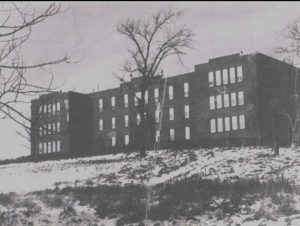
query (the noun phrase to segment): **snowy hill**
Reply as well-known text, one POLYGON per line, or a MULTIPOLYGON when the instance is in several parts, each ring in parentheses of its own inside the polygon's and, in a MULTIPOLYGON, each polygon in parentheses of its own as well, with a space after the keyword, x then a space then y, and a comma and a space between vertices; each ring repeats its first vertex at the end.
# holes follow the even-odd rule
POLYGON ((143 225, 142 220, 149 225, 250 225, 300 225, 300 151, 281 148, 279 156, 274 156, 270 148, 245 147, 228 149, 224 148, 176 151, 164 150, 148 153, 146 158, 140 158, 137 153, 100 156, 44 162, 0 165, 0 225, 143 225), (145 211, 149 208, 150 221, 145 221, 145 211))
POLYGON ((13 192, 22 193, 59 187, 90 184, 114 184, 139 183, 154 184, 163 183, 169 180, 179 179, 183 177, 189 177, 196 174, 207 179, 214 179, 218 178, 222 180, 231 179, 258 177, 262 179, 269 178, 280 173, 284 173, 285 177, 300 183, 300 150, 299 152, 288 149, 281 149, 281 154, 275 157, 270 149, 264 148, 235 148, 231 149, 217 148, 215 149, 209 149, 174 151, 163 150, 156 152, 148 152, 147 158, 140 158, 137 153, 125 154, 120 154, 73 159, 32 163, 25 163, 4 165, 0 166, 0 181, 6 181, 0 184, 0 193, 13 192))

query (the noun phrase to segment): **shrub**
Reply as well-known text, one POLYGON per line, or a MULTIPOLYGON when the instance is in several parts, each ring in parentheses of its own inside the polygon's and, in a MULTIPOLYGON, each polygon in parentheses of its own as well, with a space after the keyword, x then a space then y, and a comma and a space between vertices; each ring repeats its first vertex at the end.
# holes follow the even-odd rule
POLYGON ((6 206, 11 205, 14 201, 16 194, 11 192, 7 194, 1 193, 0 194, 0 205, 6 206))
POLYGON ((89 186, 93 186, 94 184, 93 180, 92 179, 88 179, 87 181, 86 179, 86 185, 89 186))
POLYGON ((64 203, 62 198, 60 196, 56 195, 46 195, 43 199, 44 202, 47 207, 54 208, 58 208, 62 207, 64 203))
POLYGON ((286 216, 290 216, 294 214, 298 214, 300 212, 294 208, 296 207, 294 206, 295 202, 292 196, 288 194, 286 195, 281 195, 281 201, 278 208, 278 212, 286 216))
POLYGON ((22 199, 21 199, 14 203, 14 208, 26 208, 26 212, 25 210, 24 213, 26 216, 30 216, 32 214, 36 214, 41 212, 41 207, 35 203, 35 202, 31 200, 33 199, 28 198, 22 199))
POLYGON ((76 212, 72 205, 68 204, 69 205, 64 206, 63 211, 61 212, 59 217, 62 218, 64 218, 74 216, 76 215, 76 212))

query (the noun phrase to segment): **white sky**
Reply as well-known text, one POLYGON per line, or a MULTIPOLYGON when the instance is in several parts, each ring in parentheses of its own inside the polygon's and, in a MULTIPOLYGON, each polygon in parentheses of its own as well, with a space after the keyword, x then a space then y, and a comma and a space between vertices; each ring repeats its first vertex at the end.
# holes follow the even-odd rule
MULTIPOLYGON (((118 82, 112 74, 119 73, 127 55, 128 42, 116 31, 116 25, 130 17, 146 17, 156 10, 166 7, 172 7, 179 10, 184 10, 184 14, 179 24, 184 24, 193 29, 195 35, 194 49, 189 50, 188 54, 184 57, 184 66, 178 64, 177 59, 170 59, 163 66, 164 74, 168 76, 192 71, 195 64, 206 62, 211 58, 241 52, 247 53, 258 51, 276 57, 273 51, 283 41, 280 33, 287 24, 300 15, 300 3, 296 2, 79 2, 65 2, 62 7, 70 7, 67 11, 35 27, 31 38, 24 48, 24 57, 28 64, 36 62, 60 58, 66 54, 71 55, 71 60, 79 62, 72 64, 66 64, 52 67, 57 85, 64 83, 63 91, 74 90, 80 92, 89 92, 96 91, 99 85, 100 90, 118 86, 118 82)), ((11 158, 29 154, 29 151, 20 145, 27 143, 22 138, 16 135, 17 126, 9 120, 0 120, 0 158, 11 158)), ((41 84, 48 80, 49 75, 36 71, 28 72, 29 78, 41 84)), ((32 2, 38 8, 42 8, 49 3, 32 2)))

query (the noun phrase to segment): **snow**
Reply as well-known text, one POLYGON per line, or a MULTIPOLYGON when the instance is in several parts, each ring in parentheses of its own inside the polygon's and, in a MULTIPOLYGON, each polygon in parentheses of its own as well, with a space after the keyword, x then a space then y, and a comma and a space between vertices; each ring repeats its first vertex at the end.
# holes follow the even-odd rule
MULTIPOLYGON (((63 207, 50 208, 29 192, 48 189, 61 188, 68 186, 96 186, 102 184, 115 185, 113 184, 124 185, 128 183, 155 185, 161 183, 168 183, 188 177, 197 176, 208 179, 231 180, 246 178, 257 178, 264 180, 271 178, 284 177, 300 186, 300 150, 293 150, 286 148, 281 148, 279 156, 275 156, 270 148, 256 147, 245 147, 241 148, 221 148, 177 151, 165 150, 148 152, 145 158, 139 157, 138 153, 124 154, 119 154, 53 161, 0 165, 0 193, 17 192, 20 198, 33 200, 41 208, 40 213, 31 216, 26 220, 36 225, 48 225, 44 221, 51 225, 59 225, 63 222, 67 224, 80 219, 83 226, 92 223, 96 225, 115 225, 118 218, 110 219, 101 219, 95 214, 95 210, 89 206, 82 206, 77 203, 70 203, 76 214, 63 215, 64 211, 63 207)), ((289 216, 277 215, 278 204, 273 204, 269 198, 260 199, 250 207, 251 211, 242 208, 239 213, 219 219, 212 214, 205 214, 201 216, 196 216, 191 219, 176 219, 159 222, 148 221, 149 225, 196 225, 213 225, 217 226, 230 225, 241 225, 245 226, 260 225, 270 225, 274 226, 289 225, 300 225, 300 198, 300 194, 293 194, 292 198, 295 202, 295 208, 299 212, 289 216), (266 220, 266 217, 254 218, 255 213, 261 212, 262 207, 264 212, 275 218, 266 220)), ((17 213, 19 225, 23 225, 24 215, 27 207, 7 207, 0 205, 0 212, 12 216, 17 213)), ((212 206, 224 202, 223 198, 215 198, 212 202, 212 206)), ((64 199, 64 204, 68 204, 68 200, 64 199)))
POLYGON ((174 151, 168 150, 152 151, 144 158, 139 157, 138 153, 124 154, 115 154, 82 158, 53 161, 48 161, 33 163, 26 163, 3 165, 0 166, 0 193, 14 192, 21 193, 47 189, 61 188, 65 186, 96 186, 100 184, 116 184, 123 185, 129 183, 144 183, 153 185, 196 175, 209 179, 218 179, 222 180, 257 177, 263 180, 272 177, 283 176, 292 180, 297 184, 300 184, 300 151, 282 148, 279 156, 274 156, 270 148, 244 147, 246 148, 235 148, 227 149, 223 148, 190 150, 174 151))

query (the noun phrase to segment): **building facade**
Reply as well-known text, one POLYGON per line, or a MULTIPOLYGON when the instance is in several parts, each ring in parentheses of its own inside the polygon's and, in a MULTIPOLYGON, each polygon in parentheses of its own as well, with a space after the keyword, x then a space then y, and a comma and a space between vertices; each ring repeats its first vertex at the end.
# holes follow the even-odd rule
POLYGON ((291 138, 291 127, 284 115, 292 112, 292 108, 290 98, 293 94, 296 68, 288 64, 259 53, 245 55, 235 54, 211 59, 206 63, 196 65, 193 72, 165 78, 160 76, 154 78, 145 94, 145 103, 146 131, 140 131, 141 118, 138 108, 141 93, 140 86, 141 78, 134 78, 128 83, 122 84, 117 88, 85 94, 72 92, 48 94, 32 101, 32 122, 31 143, 32 155, 41 155, 59 152, 80 155, 91 153, 103 154, 121 151, 132 151, 136 146, 141 132, 146 132, 147 136, 143 142, 147 149, 153 149, 155 142, 160 139, 161 148, 169 148, 208 147, 217 145, 248 144, 271 144, 275 139, 283 145, 288 143, 291 138), (161 132, 157 131, 161 122, 161 132))

